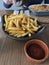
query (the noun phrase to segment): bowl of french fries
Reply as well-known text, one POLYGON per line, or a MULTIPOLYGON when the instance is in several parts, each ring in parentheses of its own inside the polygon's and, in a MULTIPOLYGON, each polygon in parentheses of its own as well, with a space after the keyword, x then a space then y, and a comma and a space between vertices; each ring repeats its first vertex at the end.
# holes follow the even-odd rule
POLYGON ((49 4, 39 4, 35 5, 31 5, 28 7, 31 12, 36 16, 48 16, 49 14, 49 4))
POLYGON ((45 27, 47 26, 41 24, 41 23, 38 22, 36 18, 34 19, 29 16, 28 16, 25 14, 13 14, 9 15, 4 15, 2 18, 2 28, 3 30, 7 35, 8 36, 13 39, 20 40, 28 40, 33 38, 40 34, 44 29, 45 31, 45 27))

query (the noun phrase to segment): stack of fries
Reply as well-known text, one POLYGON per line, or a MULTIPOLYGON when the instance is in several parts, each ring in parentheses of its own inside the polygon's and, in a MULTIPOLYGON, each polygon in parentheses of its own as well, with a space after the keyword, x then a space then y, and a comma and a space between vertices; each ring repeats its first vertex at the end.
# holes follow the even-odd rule
POLYGON ((36 5, 31 8, 31 9, 35 11, 42 12, 49 11, 49 6, 47 5, 36 5))
POLYGON ((25 14, 21 14, 15 15, 17 14, 12 14, 8 16, 6 14, 4 17, 5 21, 4 25, 5 29, 5 31, 9 33, 9 35, 11 35, 17 37, 23 37, 27 35, 30 37, 31 36, 34 34, 36 33, 34 32, 37 32, 39 28, 41 28, 40 24, 39 26, 36 19, 34 20, 30 18, 30 17, 25 14))

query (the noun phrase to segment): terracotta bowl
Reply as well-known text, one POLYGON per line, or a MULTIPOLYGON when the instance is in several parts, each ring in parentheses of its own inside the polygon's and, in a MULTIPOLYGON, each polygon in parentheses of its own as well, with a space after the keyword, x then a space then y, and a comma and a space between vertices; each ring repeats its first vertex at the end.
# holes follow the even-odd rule
POLYGON ((48 53, 48 47, 43 41, 36 39, 32 39, 34 40, 31 40, 27 42, 26 43, 24 47, 24 51, 26 56, 29 61, 35 63, 39 63, 43 62, 47 59, 49 54, 48 55, 49 51, 48 53), (32 44, 37 44, 38 45, 44 50, 45 54, 44 58, 40 59, 37 59, 33 58, 30 56, 29 55, 27 52, 27 47, 32 44))

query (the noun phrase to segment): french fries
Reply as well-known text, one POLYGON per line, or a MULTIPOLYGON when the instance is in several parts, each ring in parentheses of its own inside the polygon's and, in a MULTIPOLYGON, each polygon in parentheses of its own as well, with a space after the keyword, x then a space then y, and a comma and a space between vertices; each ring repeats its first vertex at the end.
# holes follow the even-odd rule
POLYGON ((45 4, 46 5, 43 4, 42 6, 41 4, 39 5, 40 4, 36 5, 30 8, 32 9, 32 10, 40 12, 45 12, 49 11, 49 6, 45 4))
POLYGON ((31 36, 34 34, 35 34, 35 31, 36 33, 39 29, 40 28, 42 27, 37 23, 37 19, 34 20, 29 17, 28 16, 24 14, 20 14, 16 15, 17 14, 12 14, 8 16, 6 15, 4 16, 5 20, 4 28, 5 26, 5 31, 9 33, 9 35, 11 35, 17 37, 23 37, 27 35, 30 37, 31 36))

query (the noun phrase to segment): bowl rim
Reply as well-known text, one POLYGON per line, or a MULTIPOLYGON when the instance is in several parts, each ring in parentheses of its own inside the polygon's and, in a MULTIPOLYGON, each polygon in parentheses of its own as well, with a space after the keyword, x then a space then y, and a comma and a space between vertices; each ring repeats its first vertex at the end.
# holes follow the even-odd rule
MULTIPOLYGON (((33 62, 34 61, 39 63, 45 61, 48 57, 49 56, 48 51, 49 51, 48 46, 45 44, 46 43, 41 40, 37 39, 34 39, 32 40, 27 41, 24 47, 24 51, 26 56, 29 60, 33 62), (29 56, 27 52, 26 51, 27 45, 31 42, 33 41, 35 41, 42 42, 40 43, 44 45, 47 50, 46 52, 47 52, 44 58, 39 60, 33 58, 29 56)), ((39 44, 39 45, 40 45, 40 44, 39 44)))

